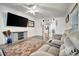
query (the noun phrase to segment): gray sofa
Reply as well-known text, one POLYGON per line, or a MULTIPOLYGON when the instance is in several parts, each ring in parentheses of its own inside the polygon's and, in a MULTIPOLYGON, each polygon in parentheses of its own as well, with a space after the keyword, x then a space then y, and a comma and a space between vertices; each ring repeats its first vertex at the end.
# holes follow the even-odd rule
POLYGON ((70 33, 70 32, 66 32, 65 34, 62 35, 61 40, 52 40, 52 43, 61 44, 61 47, 60 48, 54 47, 54 46, 51 46, 49 44, 45 44, 38 50, 30 55, 30 56, 78 56, 79 55, 79 50, 78 50, 79 49, 79 32, 74 32, 73 34, 72 32, 70 33), (74 50, 75 50, 75 51, 74 50), (78 51, 77 51, 78 50, 78 51))

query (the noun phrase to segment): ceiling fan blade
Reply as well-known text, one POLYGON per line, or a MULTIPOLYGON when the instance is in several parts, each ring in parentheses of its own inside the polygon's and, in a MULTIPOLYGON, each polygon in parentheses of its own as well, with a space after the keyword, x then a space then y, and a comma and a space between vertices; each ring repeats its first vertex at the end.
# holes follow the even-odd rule
POLYGON ((29 10, 25 13, 30 13, 34 15, 35 15, 36 12, 40 12, 37 10, 36 9, 37 5, 33 5, 32 7, 23 6, 27 9, 29 10))
POLYGON ((32 8, 32 9, 36 9, 37 5, 34 5, 32 8))

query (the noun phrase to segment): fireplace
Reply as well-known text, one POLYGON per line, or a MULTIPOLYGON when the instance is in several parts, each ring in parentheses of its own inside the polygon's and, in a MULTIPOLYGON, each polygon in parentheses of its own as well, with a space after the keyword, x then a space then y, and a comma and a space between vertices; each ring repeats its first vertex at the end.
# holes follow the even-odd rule
POLYGON ((14 42, 22 40, 26 40, 27 38, 27 31, 22 31, 24 32, 12 32, 12 41, 14 42))
POLYGON ((18 35, 18 40, 24 39, 24 32, 19 32, 18 35))

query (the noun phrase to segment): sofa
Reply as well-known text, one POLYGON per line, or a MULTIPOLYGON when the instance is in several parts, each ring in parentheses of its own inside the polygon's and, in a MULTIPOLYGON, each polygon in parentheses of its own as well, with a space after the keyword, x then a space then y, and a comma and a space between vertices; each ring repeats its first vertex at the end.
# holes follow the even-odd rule
POLYGON ((54 39, 52 40, 45 41, 47 42, 39 49, 35 52, 30 55, 31 56, 58 56, 60 51, 60 48, 63 43, 62 41, 64 40, 61 41, 61 40, 54 39), (50 41, 51 41, 51 42, 50 43, 50 41))
MULTIPOLYGON (((53 43, 52 45, 45 43, 47 44, 45 44, 39 49, 35 52, 30 55, 31 56, 78 56, 79 54, 79 41, 78 43, 79 39, 79 32, 73 32, 67 31, 62 35, 61 40, 57 40, 55 39, 50 42, 60 45, 60 48, 58 48, 54 46, 53 47, 53 43)), ((51 40, 46 41, 49 42, 51 40)))
POLYGON ((58 55, 59 49, 54 47, 49 46, 51 45, 45 44, 40 48, 40 49, 30 55, 31 56, 53 56, 58 55), (52 50, 53 50, 53 51, 52 52, 52 50))

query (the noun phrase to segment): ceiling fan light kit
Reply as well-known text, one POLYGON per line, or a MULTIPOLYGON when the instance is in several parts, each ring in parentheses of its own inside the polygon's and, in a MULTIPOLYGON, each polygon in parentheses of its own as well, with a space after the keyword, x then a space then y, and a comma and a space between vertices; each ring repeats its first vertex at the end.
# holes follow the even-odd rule
POLYGON ((32 6, 34 7, 27 7, 23 6, 28 9, 28 10, 30 10, 25 13, 30 13, 34 15, 35 15, 36 12, 39 12, 39 10, 36 10, 37 6, 37 5, 32 6))

